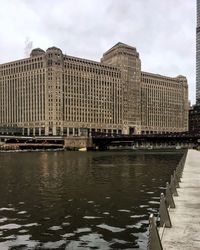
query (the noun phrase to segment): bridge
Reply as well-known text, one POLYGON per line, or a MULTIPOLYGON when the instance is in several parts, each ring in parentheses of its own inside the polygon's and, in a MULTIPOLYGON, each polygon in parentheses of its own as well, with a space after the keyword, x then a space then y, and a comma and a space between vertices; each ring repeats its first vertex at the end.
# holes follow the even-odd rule
POLYGON ((87 137, 69 136, 68 137, 62 136, 30 136, 8 135, 0 135, 0 144, 11 144, 18 145, 22 148, 35 147, 33 148, 42 147, 47 148, 48 146, 53 148, 57 147, 59 148, 63 147, 68 148, 79 148, 84 147, 102 150, 106 150, 110 148, 121 148, 126 147, 135 149, 140 148, 156 149, 157 148, 200 148, 200 134, 183 133, 163 134, 155 134, 135 135, 113 134, 100 133, 96 132, 97 133, 93 133, 87 137))
POLYGON ((183 147, 187 148, 198 147, 200 146, 200 134, 182 133, 160 134, 154 134, 136 135, 108 134, 97 133, 93 133, 92 136, 92 140, 94 144, 98 147, 102 149, 106 149, 110 147, 133 146, 131 147, 139 148, 143 148, 143 147, 147 148, 168 147, 183 147))
POLYGON ((41 136, 35 137, 25 136, 5 135, 1 135, 0 138, 0 150, 22 150, 47 149, 63 149, 64 145, 64 141, 63 137, 57 137, 41 136))

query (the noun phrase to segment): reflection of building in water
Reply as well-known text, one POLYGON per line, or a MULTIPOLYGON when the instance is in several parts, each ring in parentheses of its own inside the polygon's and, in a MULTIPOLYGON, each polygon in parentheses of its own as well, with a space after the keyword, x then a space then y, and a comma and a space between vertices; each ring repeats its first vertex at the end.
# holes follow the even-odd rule
POLYGON ((50 180, 49 182, 50 173, 51 171, 49 170, 48 153, 46 152, 41 152, 39 155, 40 169, 39 167, 40 172, 40 176, 41 174, 42 178, 40 178, 42 186, 40 186, 41 189, 47 186, 49 186, 49 184, 50 180))
POLYGON ((137 49, 123 43, 119 43, 103 54, 101 63, 84 59, 74 57, 63 54, 61 50, 55 47, 48 48, 46 52, 40 49, 34 49, 29 58, 11 62, 0 65, 0 127, 7 127, 14 128, 19 127, 23 128, 23 133, 30 135, 80 135, 84 131, 91 132, 95 131, 117 133, 150 133, 175 132, 187 130, 187 116, 188 112, 187 107, 187 82, 186 78, 181 76, 174 78, 162 76, 144 72, 141 72, 141 63, 137 49))
POLYGON ((59 182, 62 180, 61 179, 61 175, 63 174, 61 169, 62 165, 60 167, 59 162, 60 164, 59 155, 58 157, 59 152, 50 152, 52 153, 45 152, 41 152, 39 156, 40 168, 40 174, 42 178, 40 178, 41 183, 40 188, 42 189, 47 188, 54 189, 56 190, 58 186, 60 186, 63 184, 59 182))

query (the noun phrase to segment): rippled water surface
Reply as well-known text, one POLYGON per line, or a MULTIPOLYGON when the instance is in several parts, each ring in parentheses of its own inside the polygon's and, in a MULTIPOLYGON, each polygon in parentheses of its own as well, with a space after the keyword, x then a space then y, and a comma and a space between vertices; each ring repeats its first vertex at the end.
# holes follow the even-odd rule
POLYGON ((151 212, 157 213, 159 205, 159 196, 182 155, 180 152, 155 152, 151 151, 145 152, 127 152, 46 152, 0 153, 0 250, 15 249, 87 249, 146 249, 147 240, 148 218, 151 212))

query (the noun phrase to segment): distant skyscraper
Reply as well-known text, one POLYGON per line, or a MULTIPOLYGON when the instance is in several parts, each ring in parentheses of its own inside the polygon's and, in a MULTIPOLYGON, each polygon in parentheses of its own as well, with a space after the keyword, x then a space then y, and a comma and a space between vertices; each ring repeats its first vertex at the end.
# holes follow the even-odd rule
POLYGON ((200 104, 200 0, 197 0, 197 20, 196 37, 196 102, 199 106, 200 104))

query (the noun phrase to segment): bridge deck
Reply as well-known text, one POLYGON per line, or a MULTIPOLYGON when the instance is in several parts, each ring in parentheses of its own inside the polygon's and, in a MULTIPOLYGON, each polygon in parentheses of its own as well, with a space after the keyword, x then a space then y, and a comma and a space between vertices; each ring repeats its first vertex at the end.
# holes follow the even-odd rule
POLYGON ((166 228, 162 240, 163 250, 195 250, 200 249, 200 152, 193 150, 189 150, 186 160, 182 181, 178 190, 179 197, 174 197, 176 208, 170 210, 170 215, 172 223, 172 228, 166 228))
POLYGON ((12 143, 14 144, 11 143, 7 144, 0 144, 0 151, 5 150, 10 150, 27 149, 48 149, 63 148, 63 145, 61 144, 57 144, 53 143, 55 144, 47 143, 12 143))

